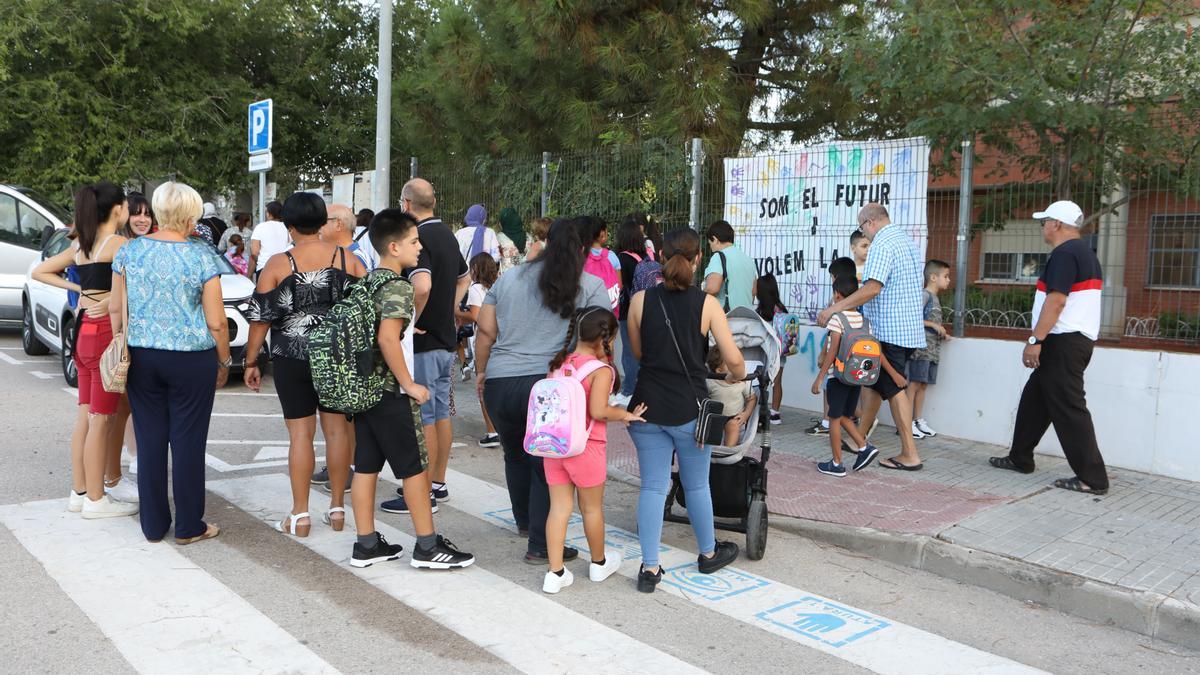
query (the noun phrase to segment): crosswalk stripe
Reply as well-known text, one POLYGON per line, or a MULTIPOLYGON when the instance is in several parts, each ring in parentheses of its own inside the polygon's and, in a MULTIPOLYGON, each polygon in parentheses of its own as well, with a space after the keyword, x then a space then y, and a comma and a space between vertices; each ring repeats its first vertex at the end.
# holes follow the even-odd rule
MULTIPOLYGON (((956 674, 967 672, 1039 673, 1044 672, 1010 660, 812 593, 729 566, 713 575, 698 574, 694 553, 663 546, 659 556, 664 575, 660 589, 716 612, 879 673, 902 675, 956 674), (897 654, 920 655, 920 658, 897 658, 897 654)), ((511 519, 511 503, 506 489, 451 469, 446 478, 455 498, 448 506, 510 530, 517 529, 511 519)), ((609 526, 606 532, 606 544, 614 553, 619 550, 628 562, 618 571, 624 576, 636 579, 641 554, 636 534, 609 526)), ((575 516, 567 534, 569 544, 586 551, 581 521, 575 516)), ((380 476, 397 483, 387 473, 380 476)))
POLYGON ((87 520, 66 511, 63 498, 0 507, 0 520, 130 663, 139 672, 240 673, 283 672, 334 673, 338 671, 222 583, 181 555, 171 543, 147 543, 135 518, 87 520))
MULTIPOLYGON (((533 673, 596 672, 642 673, 647 672, 698 673, 703 671, 620 632, 588 618, 476 565, 446 574, 413 569, 407 562, 381 564, 366 568, 353 568, 348 565, 354 537, 315 526, 308 537, 296 540, 303 545, 490 652, 522 671, 533 673)), ((292 502, 287 476, 275 474, 211 481, 206 487, 250 514, 267 522, 277 517, 279 509, 292 502)), ((402 544, 410 555, 415 545, 412 537, 377 520, 376 529, 392 543, 402 544)), ((353 532, 353 515, 348 511, 346 528, 353 532)), ((319 503, 326 497, 312 491, 312 502, 319 503)))

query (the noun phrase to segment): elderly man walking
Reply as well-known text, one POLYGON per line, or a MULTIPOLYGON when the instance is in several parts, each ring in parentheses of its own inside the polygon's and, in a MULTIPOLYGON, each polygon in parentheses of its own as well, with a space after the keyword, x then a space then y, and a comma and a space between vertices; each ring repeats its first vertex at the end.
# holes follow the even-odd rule
POLYGON ((1033 370, 1022 393, 1017 413, 1010 452, 1007 456, 989 458, 992 467, 1027 473, 1035 471, 1034 450, 1052 423, 1065 456, 1076 476, 1054 481, 1054 487, 1097 495, 1104 495, 1110 487, 1105 464, 1098 447, 1093 422, 1086 403, 1083 379, 1100 329, 1102 270, 1097 256, 1081 237, 1083 211, 1072 201, 1058 201, 1032 217, 1042 221, 1044 241, 1054 248, 1037 283, 1032 315, 1033 328, 1022 354, 1023 365, 1033 370))
MULTIPOLYGON (((904 373, 913 350, 926 347, 922 308, 923 260, 912 239, 900 228, 892 224, 885 206, 873 203, 863 207, 858 214, 858 227, 871 242, 860 290, 819 313, 817 322, 824 326, 836 313, 860 307, 871 325, 872 332, 880 342, 885 356, 898 373, 904 373)), ((905 390, 907 382, 897 382, 883 372, 876 384, 862 390, 863 413, 860 422, 860 433, 867 436, 876 419, 882 400, 888 401, 900 438, 902 450, 901 455, 878 462, 884 468, 911 471, 923 469, 912 434, 912 407, 905 390)))

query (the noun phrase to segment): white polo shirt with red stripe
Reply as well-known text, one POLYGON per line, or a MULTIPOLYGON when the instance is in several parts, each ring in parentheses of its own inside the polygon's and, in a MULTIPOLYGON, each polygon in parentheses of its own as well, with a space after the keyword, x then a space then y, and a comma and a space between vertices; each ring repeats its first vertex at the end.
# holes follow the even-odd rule
POLYGON ((1071 239, 1059 245, 1053 250, 1037 283, 1036 292, 1032 313, 1033 326, 1037 324, 1048 293, 1056 291, 1067 296, 1066 304, 1057 322, 1051 330, 1051 334, 1079 332, 1094 341, 1098 338, 1101 318, 1102 271, 1099 260, 1088 244, 1080 239, 1071 239))

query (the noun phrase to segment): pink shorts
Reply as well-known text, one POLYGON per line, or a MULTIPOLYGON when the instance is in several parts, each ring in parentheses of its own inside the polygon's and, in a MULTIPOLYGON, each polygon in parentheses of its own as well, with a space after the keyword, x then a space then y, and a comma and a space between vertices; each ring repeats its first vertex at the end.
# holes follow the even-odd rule
POLYGON ((543 461, 547 485, 573 485, 579 488, 588 488, 604 485, 607 475, 607 468, 605 446, 604 442, 589 441, 583 453, 576 456, 560 459, 547 458, 543 461))

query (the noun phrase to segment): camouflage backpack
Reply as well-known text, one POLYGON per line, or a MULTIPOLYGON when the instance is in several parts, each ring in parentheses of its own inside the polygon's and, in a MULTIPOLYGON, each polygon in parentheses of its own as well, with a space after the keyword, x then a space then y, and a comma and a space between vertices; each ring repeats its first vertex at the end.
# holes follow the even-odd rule
POLYGON ((352 285, 347 296, 330 309, 320 324, 308 334, 309 362, 314 388, 322 405, 329 409, 348 414, 361 413, 377 405, 383 396, 387 373, 385 369, 377 372, 374 358, 379 321, 375 300, 376 293, 385 285, 402 277, 389 270, 379 269, 352 285))

